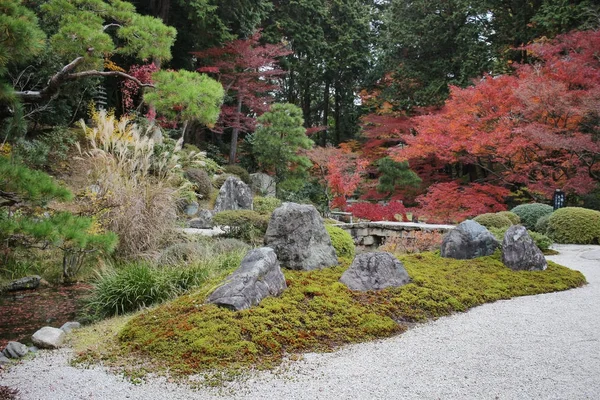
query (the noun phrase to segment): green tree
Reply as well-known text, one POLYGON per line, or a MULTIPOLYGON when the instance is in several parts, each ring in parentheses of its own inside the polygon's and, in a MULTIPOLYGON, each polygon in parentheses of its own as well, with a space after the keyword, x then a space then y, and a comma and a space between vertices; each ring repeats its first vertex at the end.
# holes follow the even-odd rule
POLYGON ((386 157, 378 161, 378 167, 380 174, 379 183, 376 189, 380 192, 394 193, 399 187, 414 186, 418 186, 421 182, 421 180, 417 174, 410 169, 408 162, 398 162, 388 157, 386 157))
POLYGON ((278 191, 295 191, 301 188, 308 175, 308 171, 312 164, 306 156, 299 154, 301 149, 310 149, 314 143, 306 135, 306 130, 303 126, 302 109, 292 104, 284 104, 278 103, 272 105, 270 110, 258 118, 259 125, 250 140, 254 156, 262 169, 274 173, 278 184, 278 191))
POLYGON ((114 250, 118 240, 113 232, 99 233, 93 231, 94 224, 91 218, 75 216, 67 212, 52 213, 43 209, 50 200, 67 201, 73 198, 71 192, 60 186, 47 174, 14 164, 7 157, 0 157, 0 248, 5 263, 12 247, 35 247, 44 249, 51 245, 63 251, 63 279, 67 282, 72 281, 82 265, 87 254, 99 251, 110 253, 114 250), (46 211, 43 215, 39 210, 46 211))

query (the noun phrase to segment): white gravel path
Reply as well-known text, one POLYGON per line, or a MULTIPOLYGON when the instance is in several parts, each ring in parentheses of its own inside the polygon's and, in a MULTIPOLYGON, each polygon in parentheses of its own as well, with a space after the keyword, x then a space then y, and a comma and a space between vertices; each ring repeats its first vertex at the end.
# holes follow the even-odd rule
POLYGON ((78 369, 68 366, 69 351, 42 352, 34 359, 14 366, 0 377, 0 384, 21 388, 21 399, 59 400, 64 399, 137 399, 141 400, 237 398, 242 399, 562 399, 600 399, 600 246, 555 246, 562 253, 549 259, 583 272, 590 283, 584 287, 564 292, 525 297, 484 305, 463 313, 418 326, 400 336, 380 341, 350 346, 329 354, 307 354, 303 361, 292 363, 288 370, 279 374, 263 373, 244 383, 234 384, 223 393, 203 389, 198 391, 172 384, 161 378, 139 385, 135 385, 100 368, 78 369))

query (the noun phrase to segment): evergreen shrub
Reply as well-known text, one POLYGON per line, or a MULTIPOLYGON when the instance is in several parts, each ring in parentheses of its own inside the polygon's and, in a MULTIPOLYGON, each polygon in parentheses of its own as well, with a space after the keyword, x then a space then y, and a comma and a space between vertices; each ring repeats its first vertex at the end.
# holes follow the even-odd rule
POLYGON ((234 175, 240 178, 244 183, 249 184, 250 184, 250 176, 248 171, 244 168, 238 165, 228 165, 224 167, 224 171, 229 174, 234 175))
POLYGON ((485 213, 478 216, 474 218, 475 221, 489 229, 490 228, 507 228, 514 224, 507 216, 497 213, 485 213))
POLYGON ((268 225, 270 217, 266 215, 262 215, 252 210, 230 210, 220 212, 214 215, 212 223, 216 226, 224 226, 228 227, 225 237, 238 239, 253 245, 257 245, 261 244, 268 225))
POLYGON ((516 214, 510 211, 499 211, 501 212, 497 212, 496 214, 504 216, 508 218, 512 223, 512 225, 516 225, 521 223, 521 221, 520 217, 516 214))
POLYGON ((275 209, 282 205, 282 201, 274 197, 268 197, 254 196, 253 203, 254 211, 262 215, 268 215, 272 214, 275 209))
POLYGON ((535 231, 542 234, 546 234, 548 229, 548 223, 550 218, 552 214, 547 214, 539 218, 535 225, 535 231))
POLYGON ((185 174, 187 178, 194 186, 195 192, 200 195, 203 200, 209 198, 213 188, 212 181, 207 172, 204 170, 196 168, 191 168, 186 170, 185 174))
POLYGON ((548 234, 556 243, 575 244, 596 244, 600 243, 600 211, 593 210, 577 207, 565 207, 557 210, 553 212, 548 221, 548 234))
POLYGON ((547 204, 537 203, 532 203, 530 204, 524 204, 514 207, 511 211, 519 216, 523 225, 528 229, 533 230, 538 219, 543 216, 549 214, 553 213, 553 208, 547 204))
POLYGON ((332 244, 336 252, 338 258, 342 258, 347 260, 352 261, 355 255, 355 247, 354 242, 352 236, 348 232, 341 228, 330 224, 325 224, 325 228, 330 236, 332 244))
MULTIPOLYGON (((551 238, 544 234, 529 230, 528 229, 528 233, 536 245, 540 250, 544 251, 548 250, 551 245, 553 244, 553 240, 551 238)), ((505 234, 509 227, 504 227, 502 228, 489 228, 489 231, 501 242, 503 241, 505 234)))

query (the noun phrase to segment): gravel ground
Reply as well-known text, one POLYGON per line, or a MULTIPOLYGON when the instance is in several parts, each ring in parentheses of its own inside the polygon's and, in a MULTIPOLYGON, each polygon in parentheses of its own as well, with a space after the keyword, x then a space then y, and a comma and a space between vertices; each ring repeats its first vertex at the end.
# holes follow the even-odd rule
POLYGON ((12 367, 0 377, 0 383, 21 389, 21 399, 144 399, 313 399, 599 399, 600 392, 600 246, 556 245, 559 254, 548 259, 584 272, 589 284, 584 287, 564 292, 525 297, 484 305, 466 312, 417 326, 400 336, 385 340, 349 346, 330 354, 306 354, 302 361, 292 362, 283 371, 259 373, 245 381, 234 383, 219 392, 207 389, 197 391, 167 382, 165 378, 148 379, 146 383, 135 385, 100 368, 78 369, 68 366, 69 349, 52 352, 41 351, 36 358, 12 367))

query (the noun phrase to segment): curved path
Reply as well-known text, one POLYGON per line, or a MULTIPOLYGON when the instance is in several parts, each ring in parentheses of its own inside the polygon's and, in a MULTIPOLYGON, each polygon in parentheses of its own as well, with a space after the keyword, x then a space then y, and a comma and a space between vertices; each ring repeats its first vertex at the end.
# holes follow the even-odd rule
POLYGON ((243 383, 235 383, 220 393, 207 390, 195 391, 166 382, 163 377, 140 385, 134 385, 99 368, 80 370, 68 366, 69 351, 42 352, 34 359, 13 367, 0 378, 0 383, 21 389, 22 399, 204 399, 219 398, 262 399, 588 399, 600 399, 600 246, 561 245, 556 247, 560 254, 549 259, 583 272, 590 283, 584 287, 564 292, 517 298, 480 306, 469 311, 420 325, 400 336, 380 341, 350 346, 329 354, 306 354, 303 361, 290 363, 288 369, 277 373, 262 373, 243 383))

